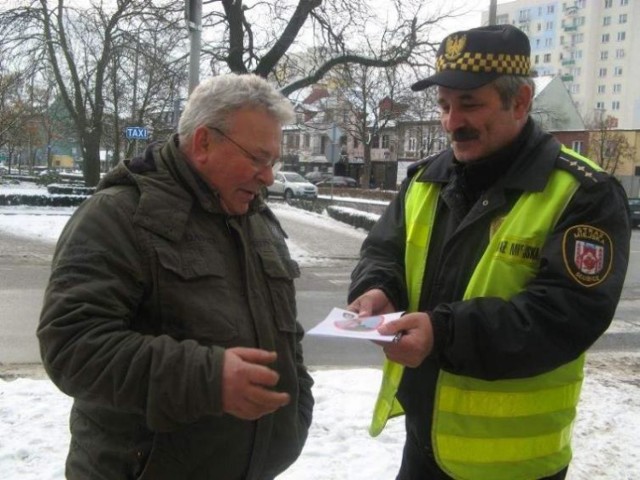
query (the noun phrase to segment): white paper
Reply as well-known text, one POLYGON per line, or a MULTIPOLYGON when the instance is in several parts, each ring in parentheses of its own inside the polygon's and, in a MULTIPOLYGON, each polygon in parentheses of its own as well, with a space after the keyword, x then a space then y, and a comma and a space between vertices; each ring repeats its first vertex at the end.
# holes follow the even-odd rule
POLYGON ((333 308, 325 319, 311 329, 307 331, 307 334, 312 335, 351 338, 389 342, 393 341, 395 335, 382 335, 377 332, 378 327, 387 322, 398 319, 405 312, 395 312, 387 314, 364 317, 360 317, 355 313, 350 311, 337 308, 333 308))

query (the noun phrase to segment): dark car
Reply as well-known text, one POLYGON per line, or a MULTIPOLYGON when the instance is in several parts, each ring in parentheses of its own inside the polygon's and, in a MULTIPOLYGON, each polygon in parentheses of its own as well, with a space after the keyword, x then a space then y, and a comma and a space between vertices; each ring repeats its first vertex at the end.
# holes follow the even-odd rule
POLYGON ((315 184, 319 187, 328 187, 332 186, 340 188, 353 188, 358 187, 358 182, 354 179, 350 177, 338 176, 332 176, 315 184))
POLYGON ((317 171, 313 171, 306 174, 305 177, 307 180, 314 184, 332 177, 332 173, 326 172, 317 171))
POLYGON ((640 226, 640 198, 629 198, 629 203, 631 223, 634 228, 640 226))

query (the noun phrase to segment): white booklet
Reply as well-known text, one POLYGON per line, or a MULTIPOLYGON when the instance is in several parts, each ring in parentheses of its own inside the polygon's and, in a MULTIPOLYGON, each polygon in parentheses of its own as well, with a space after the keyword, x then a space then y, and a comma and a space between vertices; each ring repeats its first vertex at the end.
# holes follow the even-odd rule
POLYGON ((394 340, 395 335, 382 335, 377 332, 378 327, 387 322, 398 319, 405 312, 395 312, 387 314, 364 317, 360 317, 355 313, 350 311, 337 308, 333 308, 325 319, 311 329, 307 331, 307 334, 312 335, 351 338, 390 342, 394 340))

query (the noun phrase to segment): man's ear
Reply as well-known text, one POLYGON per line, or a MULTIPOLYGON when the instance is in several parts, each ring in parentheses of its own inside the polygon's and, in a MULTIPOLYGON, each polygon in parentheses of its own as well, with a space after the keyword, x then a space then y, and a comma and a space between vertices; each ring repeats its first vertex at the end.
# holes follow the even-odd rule
POLYGON ((209 130, 205 126, 197 127, 191 137, 189 148, 193 162, 201 163, 207 159, 211 142, 211 138, 209 130))
POLYGON ((514 99, 514 113, 517 119, 519 120, 525 117, 529 114, 531 106, 533 99, 533 91, 530 85, 525 84, 520 86, 518 91, 514 99))

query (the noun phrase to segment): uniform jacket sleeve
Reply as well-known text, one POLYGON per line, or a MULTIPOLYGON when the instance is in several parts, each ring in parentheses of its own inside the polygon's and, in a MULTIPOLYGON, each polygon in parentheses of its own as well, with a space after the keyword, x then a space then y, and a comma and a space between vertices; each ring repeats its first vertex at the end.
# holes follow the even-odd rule
POLYGON ((407 186, 405 181, 398 194, 373 227, 361 246, 360 259, 352 273, 348 297, 349 303, 367 291, 374 288, 382 289, 395 307, 396 311, 405 310, 408 304, 407 293, 405 285, 404 252, 405 232, 403 199, 405 195, 407 186))
POLYGON ((616 180, 610 178, 589 188, 579 188, 542 249, 540 270, 524 291, 507 301, 496 298, 479 298, 439 305, 433 313, 434 321, 446 324, 449 334, 437 340, 442 368, 459 374, 487 379, 525 377, 551 370, 577 357, 588 349, 607 329, 614 315, 624 282, 629 256, 630 228, 627 202, 623 189, 616 180), (610 270, 602 272, 604 279, 597 284, 584 285, 574 277, 576 269, 573 253, 574 244, 581 239, 574 235, 576 226, 587 226, 595 228, 609 236, 612 250, 610 270))

